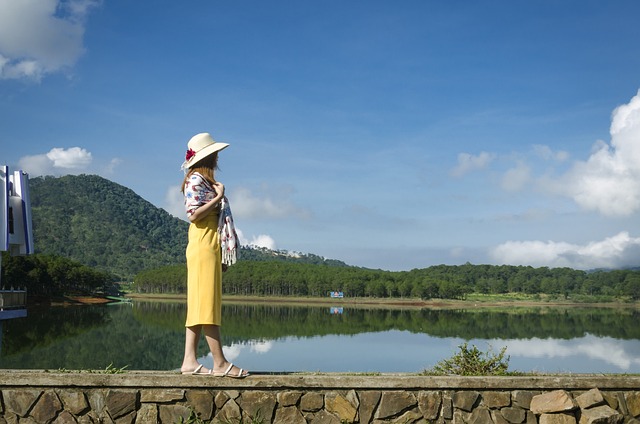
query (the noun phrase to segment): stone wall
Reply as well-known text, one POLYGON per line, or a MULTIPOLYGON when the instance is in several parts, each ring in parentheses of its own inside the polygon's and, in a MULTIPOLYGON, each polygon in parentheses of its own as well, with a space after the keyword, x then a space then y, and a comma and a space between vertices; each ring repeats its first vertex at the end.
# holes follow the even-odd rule
POLYGON ((0 370, 0 423, 147 423, 210 422, 233 423, 463 423, 476 424, 539 423, 543 424, 586 423, 640 423, 640 376, 470 377, 431 377, 406 374, 361 375, 335 374, 271 374, 253 375, 245 379, 236 379, 206 376, 187 376, 166 372, 128 372, 120 374, 80 373, 66 373, 0 370))

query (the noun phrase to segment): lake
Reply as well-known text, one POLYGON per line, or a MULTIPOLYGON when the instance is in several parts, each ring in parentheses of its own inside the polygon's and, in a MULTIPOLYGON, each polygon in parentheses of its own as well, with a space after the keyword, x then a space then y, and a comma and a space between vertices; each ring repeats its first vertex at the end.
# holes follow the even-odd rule
MULTIPOLYGON (((639 311, 629 308, 572 308, 554 307, 447 309, 394 309, 339 306, 298 306, 258 303, 228 303, 223 306, 223 340, 225 354, 239 366, 257 372, 420 372, 455 354, 462 343, 467 342, 483 351, 498 353, 506 346, 510 371, 552 373, 640 373, 640 340, 639 311)), ((107 305, 34 308, 28 310, 28 317, 3 321, 0 367, 6 369, 65 369, 70 370, 103 369, 109 366, 131 370, 175 370, 180 366, 183 356, 185 304, 180 302, 134 301, 107 305)), ((202 340, 200 350, 204 366, 211 367, 212 361, 202 340)))

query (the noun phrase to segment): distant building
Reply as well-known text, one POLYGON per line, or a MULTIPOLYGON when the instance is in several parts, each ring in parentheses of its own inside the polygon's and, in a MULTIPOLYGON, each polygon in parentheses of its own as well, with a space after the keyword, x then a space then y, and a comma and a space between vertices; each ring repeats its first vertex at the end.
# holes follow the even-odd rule
MULTIPOLYGON (((31 207, 30 203, 28 174, 21 171, 15 171, 11 176, 8 166, 0 166, 0 251, 7 251, 12 255, 26 255, 34 253, 32 226, 31 207)), ((27 295, 26 289, 13 288, 20 282, 11 282, 12 287, 4 287, 3 282, 0 280, 0 349, 1 351, 2 321, 8 319, 26 317, 27 313, 26 307, 27 295)), ((1 274, 1 260, 0 262, 0 278, 1 274)))

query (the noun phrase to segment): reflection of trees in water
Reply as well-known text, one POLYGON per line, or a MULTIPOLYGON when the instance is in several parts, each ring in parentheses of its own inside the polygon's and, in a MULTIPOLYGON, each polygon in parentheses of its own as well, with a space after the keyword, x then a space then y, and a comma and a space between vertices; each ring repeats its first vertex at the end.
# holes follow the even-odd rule
MULTIPOLYGON (((4 333, 3 348, 0 358, 0 366, 4 368, 37 369, 104 369, 110 364, 117 368, 127 366, 128 369, 152 369, 167 370, 179 367, 182 359, 184 343, 184 329, 178 332, 159 329, 151 326, 145 326, 132 317, 132 307, 126 304, 110 306, 82 306, 70 308, 49 308, 48 325, 32 329, 34 336, 28 340, 28 345, 21 345, 19 351, 8 352, 4 347, 4 342, 13 339, 13 329, 10 334, 4 333), (103 321, 96 321, 92 327, 84 326, 82 320, 75 322, 74 317, 91 313, 103 315, 103 321), (60 326, 76 329, 61 334, 53 327, 60 326), (65 315, 60 309, 75 310, 71 315, 65 315), (64 314, 66 321, 58 321, 64 314), (50 341, 44 344, 40 339, 50 341), (51 320, 51 314, 57 318, 51 320)), ((21 325, 28 327, 32 323, 30 313, 21 325)))
POLYGON ((224 328, 223 335, 234 341, 250 339, 272 339, 289 336, 307 337, 331 334, 355 334, 363 332, 378 332, 392 330, 400 330, 440 337, 476 338, 491 339, 496 338, 511 339, 536 337, 569 339, 587 334, 624 339, 640 339, 640 328, 635 324, 640 314, 635 310, 615 310, 607 308, 543 309, 500 311, 484 309, 480 310, 445 310, 423 309, 419 310, 391 309, 351 309, 347 307, 342 315, 332 315, 328 308, 292 306, 242 305, 228 305, 223 311, 224 328))
POLYGON ((545 338, 569 339, 583 336, 588 333, 597 336, 624 339, 640 339, 640 328, 635 324, 640 316, 638 310, 618 310, 607 308, 586 308, 564 309, 554 308, 542 309, 521 312, 516 309, 509 311, 474 310, 468 311, 449 310, 441 311, 422 310, 420 314, 424 322, 425 332, 433 336, 444 337, 458 337, 466 339, 479 338, 486 339, 499 338, 504 339, 545 338))
POLYGON ((57 307, 51 308, 45 307, 29 308, 26 318, 8 320, 3 322, 3 330, 2 349, 0 355, 5 356, 42 346, 47 346, 60 340, 75 337, 83 333, 111 322, 105 306, 95 306, 93 307, 57 307))
POLYGON ((168 329, 178 331, 184 331, 184 327, 186 316, 186 304, 182 302, 160 302, 142 301, 133 303, 133 315, 136 320, 146 326, 162 329, 168 329))
MULTIPOLYGON (((343 314, 332 315, 329 307, 253 304, 232 304, 223 305, 223 341, 225 345, 253 340, 270 340, 288 337, 309 337, 333 334, 342 335, 399 330, 426 334, 437 337, 453 337, 467 339, 513 339, 546 338, 569 339, 583 336, 588 333, 596 336, 623 339, 640 339, 640 328, 636 324, 640 314, 637 310, 595 309, 584 308, 568 309, 551 308, 499 310, 366 309, 345 307, 343 314)), ((181 363, 184 339, 184 323, 186 308, 185 303, 145 302, 109 306, 88 306, 29 310, 27 318, 5 321, 0 366, 4 368, 87 369, 103 369, 109 364, 130 369, 176 369, 181 363)), ((208 351, 202 338, 200 352, 204 353, 208 351)))

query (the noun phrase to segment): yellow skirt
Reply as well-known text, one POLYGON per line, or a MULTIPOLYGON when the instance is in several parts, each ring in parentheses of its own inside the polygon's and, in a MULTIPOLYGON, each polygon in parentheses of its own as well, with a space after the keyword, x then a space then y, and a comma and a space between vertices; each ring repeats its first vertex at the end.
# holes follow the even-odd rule
POLYGON ((205 324, 221 325, 222 276, 221 259, 221 251, 219 237, 217 230, 218 220, 218 214, 212 214, 195 223, 190 224, 188 235, 188 243, 186 251, 187 265, 187 308, 186 327, 205 324))

